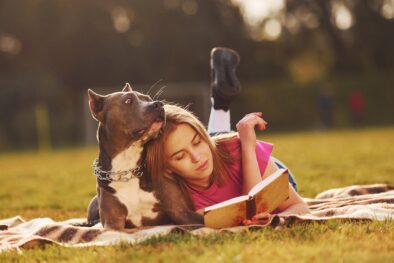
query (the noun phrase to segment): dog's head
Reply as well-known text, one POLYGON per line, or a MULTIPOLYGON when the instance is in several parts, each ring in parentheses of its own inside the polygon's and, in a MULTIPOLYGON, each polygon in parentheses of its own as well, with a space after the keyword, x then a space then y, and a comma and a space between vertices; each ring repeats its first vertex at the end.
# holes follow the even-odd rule
POLYGON ((106 95, 100 95, 89 89, 88 91, 89 101, 89 107, 93 118, 99 122, 104 128, 107 135, 125 139, 131 142, 139 140, 144 143, 158 136, 162 127, 165 123, 165 114, 162 101, 154 101, 148 96, 133 90, 127 82, 121 92, 116 92, 106 95))

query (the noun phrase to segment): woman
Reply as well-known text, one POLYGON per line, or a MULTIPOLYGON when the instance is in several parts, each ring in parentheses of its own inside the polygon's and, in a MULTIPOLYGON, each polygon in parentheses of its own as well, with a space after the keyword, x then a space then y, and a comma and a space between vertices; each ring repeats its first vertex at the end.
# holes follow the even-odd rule
MULTIPOLYGON (((237 125, 237 133, 215 136, 211 138, 201 122, 189 111, 174 105, 165 105, 166 125, 161 136, 149 143, 147 150, 147 166, 153 178, 157 182, 164 178, 177 181, 183 190, 186 199, 191 200, 190 204, 195 211, 202 213, 203 208, 246 193, 255 185, 278 169, 277 161, 271 156, 272 144, 256 140, 255 126, 263 131, 267 123, 261 118, 261 112, 247 114, 237 125)), ((303 214, 309 212, 306 204, 293 188, 289 186, 289 198, 279 206, 276 211, 280 214, 303 214)), ((270 214, 258 214, 251 220, 245 220, 243 224, 250 224, 256 221, 262 223, 269 219, 270 214)))
MULTIPOLYGON (((147 148, 147 167, 156 183, 165 178, 177 182, 182 190, 185 199, 193 210, 203 214, 203 208, 247 193, 256 184, 279 168, 286 168, 283 164, 271 156, 272 144, 256 140, 255 127, 264 130, 267 123, 261 117, 261 112, 246 115, 236 126, 238 133, 230 133, 230 115, 229 106, 241 91, 240 83, 235 73, 240 58, 238 53, 232 49, 219 47, 212 50, 210 59, 212 106, 207 131, 199 120, 190 112, 177 106, 165 105, 166 117, 166 125, 160 138, 150 142, 147 148), (223 134, 211 138, 207 133, 212 134, 223 134)), ((297 188, 293 177, 289 171, 289 181, 293 187, 289 187, 289 199, 282 203, 276 211, 282 214, 303 214, 309 212, 306 204, 296 192, 297 188)), ((257 220, 262 223, 269 219, 270 214, 259 214, 254 217, 252 221, 246 219, 243 224, 250 224, 257 220)))

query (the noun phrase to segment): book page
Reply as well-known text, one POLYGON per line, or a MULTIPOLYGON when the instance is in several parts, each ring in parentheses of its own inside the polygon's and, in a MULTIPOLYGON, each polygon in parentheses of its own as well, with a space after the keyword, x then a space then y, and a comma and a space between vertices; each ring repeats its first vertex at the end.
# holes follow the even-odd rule
POLYGON ((242 195, 244 196, 240 196, 232 198, 222 202, 216 204, 208 207, 204 208, 204 212, 205 212, 216 209, 226 206, 243 201, 244 201, 250 198, 249 197, 248 195, 242 195))
POLYGON ((279 174, 276 179, 272 181, 258 192, 255 194, 254 198, 256 210, 256 214, 264 212, 270 213, 283 203, 284 201, 288 199, 289 195, 289 186, 287 170, 286 169, 285 173, 279 174))
POLYGON ((216 209, 204 210, 204 223, 206 227, 217 228, 221 228, 237 226, 241 225, 242 221, 246 218, 246 203, 245 196, 243 196, 243 200, 235 203, 217 208, 216 209))
POLYGON ((259 183, 254 186, 249 192, 249 196, 253 196, 262 189, 266 187, 284 173, 287 175, 287 169, 279 169, 264 179, 259 183))

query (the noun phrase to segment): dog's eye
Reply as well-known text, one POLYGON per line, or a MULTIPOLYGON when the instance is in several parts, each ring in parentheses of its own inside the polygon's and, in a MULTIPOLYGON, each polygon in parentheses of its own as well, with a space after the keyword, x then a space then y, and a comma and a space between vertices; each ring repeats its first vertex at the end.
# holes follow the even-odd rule
POLYGON ((123 103, 127 104, 131 104, 131 100, 132 101, 130 98, 124 101, 126 102, 123 103))

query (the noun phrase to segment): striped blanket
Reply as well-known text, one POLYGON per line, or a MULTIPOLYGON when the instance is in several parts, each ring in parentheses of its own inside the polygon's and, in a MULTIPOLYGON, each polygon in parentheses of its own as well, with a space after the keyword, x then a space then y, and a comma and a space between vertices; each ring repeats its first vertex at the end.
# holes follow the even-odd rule
POLYGON ((292 215, 288 216, 274 216, 267 225, 242 226, 216 230, 199 225, 183 225, 179 226, 169 225, 131 229, 126 232, 121 232, 105 229, 99 224, 93 227, 77 227, 72 224, 83 222, 86 219, 71 219, 66 221, 56 222, 49 218, 39 218, 26 221, 19 216, 12 218, 0 220, 0 252, 12 249, 39 247, 48 244, 55 244, 70 247, 93 246, 105 246, 124 242, 135 244, 153 237, 161 236, 176 232, 200 236, 221 232, 236 232, 265 227, 284 227, 299 223, 332 220, 343 220, 347 221, 360 220, 379 220, 394 219, 394 187, 382 184, 376 185, 353 186, 329 190, 321 193, 312 199, 305 198, 311 210, 311 215, 299 216, 292 215))

